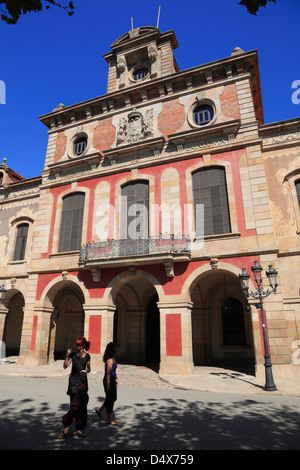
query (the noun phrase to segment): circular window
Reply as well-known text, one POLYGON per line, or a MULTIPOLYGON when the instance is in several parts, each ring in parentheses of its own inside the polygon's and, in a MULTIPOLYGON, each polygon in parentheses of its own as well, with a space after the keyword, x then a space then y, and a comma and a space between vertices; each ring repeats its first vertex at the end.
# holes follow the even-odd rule
POLYGON ((83 154, 86 149, 87 145, 87 137, 83 136, 78 138, 74 141, 74 154, 75 156, 79 156, 83 154))
POLYGON ((212 107, 208 105, 200 105, 195 108, 193 112, 194 123, 199 126, 203 126, 209 124, 213 119, 214 115, 214 111, 212 107))
POLYGON ((149 72, 147 68, 139 68, 141 69, 137 69, 133 74, 133 79, 137 81, 142 79, 147 76, 149 72))

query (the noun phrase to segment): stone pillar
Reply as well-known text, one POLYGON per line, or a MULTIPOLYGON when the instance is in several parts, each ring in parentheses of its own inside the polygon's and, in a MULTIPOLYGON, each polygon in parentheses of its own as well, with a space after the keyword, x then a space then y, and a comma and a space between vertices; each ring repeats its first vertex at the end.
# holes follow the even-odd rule
POLYGON ((0 341, 4 340, 3 339, 4 331, 5 322, 7 313, 8 313, 8 309, 1 304, 0 307, 0 341))
MULTIPOLYGON (((49 355, 50 322, 52 311, 53 313, 53 307, 35 307, 34 309, 33 316, 30 316, 30 326, 29 323, 28 318, 24 318, 21 349, 19 359, 19 363, 25 365, 44 365, 48 363, 49 355), (25 328, 32 334, 30 336, 25 334, 26 333, 25 328), (29 325, 30 331, 28 328, 29 325)), ((28 317, 24 311, 26 317, 28 317)))
POLYGON ((190 375, 193 371, 194 366, 193 361, 191 317, 192 303, 188 301, 182 301, 180 302, 160 302, 157 304, 160 311, 160 333, 161 351, 160 374, 190 375))
POLYGON ((96 305, 82 305, 85 313, 85 323, 84 334, 87 340, 90 341, 91 345, 89 352, 91 354, 92 370, 102 370, 103 362, 102 358, 106 345, 113 340, 113 332, 115 305, 108 305, 98 304, 96 305))

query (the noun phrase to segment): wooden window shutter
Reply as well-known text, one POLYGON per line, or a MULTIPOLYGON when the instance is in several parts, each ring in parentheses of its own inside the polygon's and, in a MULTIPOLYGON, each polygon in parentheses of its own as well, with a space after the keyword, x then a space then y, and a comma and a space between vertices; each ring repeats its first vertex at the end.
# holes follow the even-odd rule
MULTIPOLYGON (((231 229, 226 180, 224 168, 205 168, 196 171, 192 176, 194 207, 194 213, 196 218, 196 204, 204 204, 204 235, 210 235, 226 233, 230 233, 231 229)), ((196 233, 196 237, 202 234, 196 233)))
POLYGON ((25 256, 26 245, 27 241, 28 231, 29 225, 27 224, 22 224, 18 226, 17 233, 15 248, 14 255, 14 261, 21 260, 23 260, 25 256))
POLYGON ((296 180, 298 181, 295 181, 296 192, 299 206, 300 209, 300 180, 296 180))
POLYGON ((121 238, 148 238, 149 229, 148 231, 149 198, 149 189, 148 182, 144 181, 139 181, 130 183, 122 188, 122 197, 127 198, 126 200, 122 198, 121 213, 121 238), (130 233, 128 229, 130 224, 135 228, 134 234, 130 233))
POLYGON ((59 242, 59 246, 58 251, 61 252, 75 251, 80 249, 81 244, 84 203, 85 197, 84 193, 74 193, 64 198, 63 203, 62 215, 60 231, 59 242))

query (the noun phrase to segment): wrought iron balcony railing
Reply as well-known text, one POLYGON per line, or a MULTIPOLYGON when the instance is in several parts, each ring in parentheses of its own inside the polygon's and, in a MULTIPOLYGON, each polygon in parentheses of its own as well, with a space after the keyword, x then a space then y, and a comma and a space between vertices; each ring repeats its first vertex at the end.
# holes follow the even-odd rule
POLYGON ((171 235, 167 236, 148 237, 150 239, 130 239, 110 240, 98 242, 91 242, 85 245, 81 246, 79 258, 79 263, 85 263, 89 261, 103 260, 111 258, 122 258, 136 255, 169 254, 191 254, 191 246, 190 237, 187 235, 171 235))

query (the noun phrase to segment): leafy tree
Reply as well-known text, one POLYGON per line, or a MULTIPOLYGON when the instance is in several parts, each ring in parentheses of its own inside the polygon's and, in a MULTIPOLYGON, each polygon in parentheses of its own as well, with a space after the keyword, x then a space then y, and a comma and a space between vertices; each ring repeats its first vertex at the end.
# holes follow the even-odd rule
POLYGON ((59 3, 54 0, 10 0, 2 1, 0 0, 0 4, 1 18, 3 20, 8 24, 16 24, 20 16, 25 14, 29 12, 39 12, 43 10, 43 8, 49 9, 51 5, 61 8, 67 12, 69 16, 74 15, 74 5, 72 1, 68 1, 68 5, 63 5, 59 3))
POLYGON ((273 3, 276 3, 276 0, 243 0, 238 3, 241 5, 246 6, 247 9, 250 14, 256 15, 260 7, 265 7, 269 1, 273 1, 273 3))

